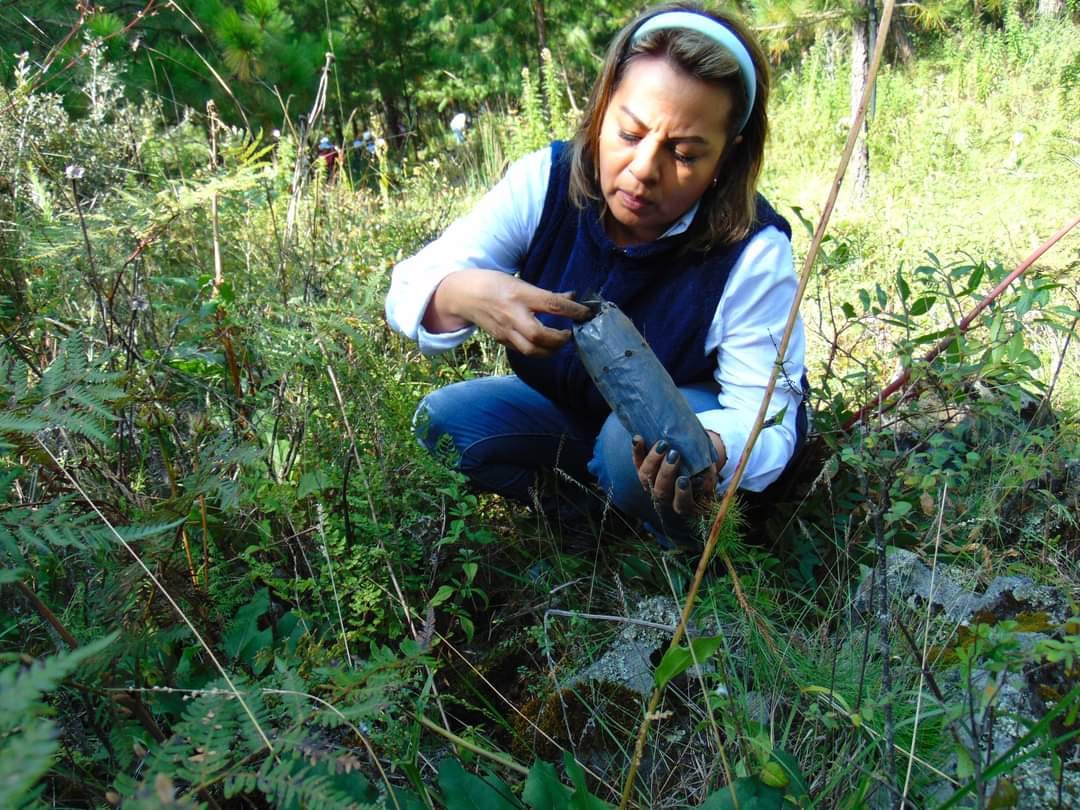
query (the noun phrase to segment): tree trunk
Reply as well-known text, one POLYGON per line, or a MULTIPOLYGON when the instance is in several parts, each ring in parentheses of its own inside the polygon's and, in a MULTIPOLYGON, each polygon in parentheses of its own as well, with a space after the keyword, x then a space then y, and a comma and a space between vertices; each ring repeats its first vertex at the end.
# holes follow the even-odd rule
POLYGON ((910 26, 904 14, 895 14, 892 20, 890 31, 892 41, 894 58, 903 65, 911 62, 916 54, 910 36, 910 26))
POLYGON ((1064 0, 1038 0, 1037 13, 1039 17, 1053 18, 1061 15, 1064 9, 1064 0))
POLYGON ((547 46, 546 23, 546 14, 544 0, 532 0, 533 11, 534 9, 538 48, 538 53, 541 53, 547 46))
MULTIPOLYGON (((872 0, 855 0, 855 15, 852 25, 852 58, 850 96, 850 121, 854 122, 863 92, 868 80, 872 19, 872 0)), ((853 199, 856 204, 861 203, 867 199, 869 179, 869 157, 866 137, 869 114, 864 121, 851 161, 849 172, 852 181, 853 199)))
MULTIPOLYGON (((532 0, 532 6, 534 13, 538 48, 537 55, 537 64, 536 75, 539 86, 543 89, 547 76, 544 67, 544 52, 547 48, 546 15, 544 0, 532 0)), ((548 92, 543 94, 545 99, 549 97, 548 92)))

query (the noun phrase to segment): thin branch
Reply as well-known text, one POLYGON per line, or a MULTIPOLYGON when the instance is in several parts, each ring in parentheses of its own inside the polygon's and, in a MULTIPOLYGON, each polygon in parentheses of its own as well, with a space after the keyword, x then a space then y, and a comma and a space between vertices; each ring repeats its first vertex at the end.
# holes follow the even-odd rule
POLYGON ((500 754, 490 751, 462 738, 430 720, 421 714, 416 717, 421 725, 447 739, 456 745, 499 764, 524 776, 529 775, 529 769, 510 759, 500 754))
POLYGON ((545 620, 550 615, 571 618, 579 618, 590 620, 606 621, 646 627, 660 630, 672 633, 676 631, 676 626, 608 614, 597 614, 563 610, 551 608, 545 611, 544 616, 545 620))
MULTIPOLYGON (((955 332, 941 339, 922 359, 922 364, 929 364, 952 345, 959 336, 967 332, 977 317, 1017 279, 1025 273, 1045 253, 1080 223, 1080 215, 1076 215, 1072 221, 1068 223, 1036 249, 978 303, 958 324, 955 332)), ((902 396, 891 402, 886 402, 891 396, 902 389, 910 379, 912 370, 910 366, 905 370, 849 419, 842 428, 846 431, 865 418, 871 410, 886 411, 905 399, 908 395, 902 396)))
MULTIPOLYGON (((747 466, 750 454, 765 423, 769 404, 778 381, 813 267, 839 194, 841 185, 865 119, 892 18, 895 0, 886 0, 863 95, 851 127, 830 192, 807 254, 777 352, 777 358, 764 393, 761 404, 743 451, 713 522, 693 580, 689 588, 679 623, 668 648, 676 649, 685 634, 698 592, 719 539, 719 535, 747 466)), ((619 808, 624 810, 628 807, 651 723, 663 693, 659 687, 653 691, 642 720, 622 792, 619 808)), ((725 552, 722 557, 743 610, 749 609, 733 564, 725 552)), ((764 623, 755 612, 749 611, 760 630, 765 630, 764 623)), ((762 632, 770 647, 776 647, 768 632, 762 632)))

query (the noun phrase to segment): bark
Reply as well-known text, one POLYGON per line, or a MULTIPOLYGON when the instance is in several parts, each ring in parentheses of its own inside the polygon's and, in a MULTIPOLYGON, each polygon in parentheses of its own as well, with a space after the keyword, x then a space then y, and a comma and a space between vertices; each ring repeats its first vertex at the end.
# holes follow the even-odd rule
MULTIPOLYGON (((855 120, 863 91, 869 77, 869 63, 872 21, 872 0, 855 0, 855 13, 852 24, 852 59, 850 93, 851 121, 855 120)), ((860 136, 852 156, 849 172, 852 180, 853 198, 857 205, 867 198, 869 179, 869 159, 866 135, 868 122, 871 116, 867 114, 860 136)))
POLYGON ((908 64, 914 59, 915 49, 910 37, 910 26, 906 17, 902 14, 894 14, 890 30, 894 59, 903 64, 908 64))
POLYGON ((1038 0, 1037 13, 1039 17, 1059 17, 1062 13, 1064 9, 1064 0, 1038 0))
MULTIPOLYGON (((544 52, 547 48, 546 13, 544 0, 532 0, 532 6, 534 13, 538 48, 537 53, 537 68, 536 72, 537 80, 542 88, 547 76, 544 67, 544 52)), ((545 98, 551 97, 545 94, 545 98)))
POLYGON ((544 0, 532 0, 533 11, 534 9, 538 48, 538 53, 541 53, 547 47, 546 14, 544 0))

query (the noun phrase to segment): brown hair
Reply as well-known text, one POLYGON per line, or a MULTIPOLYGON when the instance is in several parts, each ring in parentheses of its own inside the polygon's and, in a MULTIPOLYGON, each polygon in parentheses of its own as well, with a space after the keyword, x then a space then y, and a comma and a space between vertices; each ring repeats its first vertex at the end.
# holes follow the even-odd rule
POLYGON ((718 182, 704 193, 700 201, 701 208, 690 233, 689 247, 703 250, 737 241, 747 235, 756 217, 755 189, 763 165, 764 147, 768 131, 767 106, 770 82, 768 65, 763 51, 745 24, 727 13, 707 11, 694 3, 677 2, 651 8, 622 29, 609 48, 601 71, 594 84, 575 136, 568 148, 571 170, 569 192, 571 201, 581 209, 594 202, 605 205, 598 185, 597 152, 603 119, 609 103, 630 62, 644 56, 661 57, 692 77, 730 89, 734 103, 729 122, 728 143, 718 168, 718 182), (742 133, 735 131, 744 114, 747 100, 735 58, 711 38, 692 30, 675 28, 655 30, 632 42, 633 34, 646 19, 667 11, 689 11, 710 17, 731 30, 745 46, 754 64, 757 88, 755 102, 742 133))

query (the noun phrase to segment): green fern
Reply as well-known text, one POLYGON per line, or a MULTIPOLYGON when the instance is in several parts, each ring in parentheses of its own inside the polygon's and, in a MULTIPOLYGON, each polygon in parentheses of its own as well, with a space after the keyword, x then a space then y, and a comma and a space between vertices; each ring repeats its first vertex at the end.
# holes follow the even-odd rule
POLYGON ((226 797, 256 793, 261 794, 280 810, 299 810, 306 807, 316 807, 328 809, 375 810, 385 806, 377 803, 377 793, 366 779, 358 772, 338 774, 332 772, 333 760, 323 759, 312 765, 302 756, 291 754, 281 758, 280 763, 268 758, 257 772, 244 772, 230 778, 226 785, 226 797))
POLYGON ((0 771, 0 807, 19 807, 35 796, 34 785, 49 768, 58 745, 56 724, 44 718, 48 708, 41 700, 43 695, 56 689, 64 679, 83 663, 110 647, 119 635, 115 633, 67 654, 51 656, 27 668, 20 664, 9 665, 0 671, 0 761, 5 765, 0 771))

